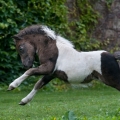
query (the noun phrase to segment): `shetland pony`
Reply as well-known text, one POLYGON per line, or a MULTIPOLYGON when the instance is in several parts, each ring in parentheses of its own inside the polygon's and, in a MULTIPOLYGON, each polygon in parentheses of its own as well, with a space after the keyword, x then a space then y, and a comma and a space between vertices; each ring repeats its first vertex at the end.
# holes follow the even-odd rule
POLYGON ((112 87, 118 89, 116 90, 120 90, 120 69, 116 59, 113 55, 104 50, 87 52, 80 52, 74 49, 74 47, 72 43, 66 39, 57 34, 46 26, 42 25, 33 25, 28 27, 27 27, 19 32, 19 33, 13 36, 16 45, 16 49, 18 52, 21 58, 22 63, 28 70, 21 76, 13 81, 9 86, 8 90, 11 90, 17 87, 28 77, 34 75, 44 75, 35 85, 31 92, 24 98, 21 100, 20 105, 24 105, 31 101, 33 97, 40 88, 41 88, 53 79, 56 78, 63 80, 72 84, 76 84, 88 82, 90 79, 91 81, 93 76, 99 79, 105 84, 112 87), (35 54, 37 54, 39 58, 40 62, 40 66, 36 67, 37 68, 32 67, 33 65, 35 54))

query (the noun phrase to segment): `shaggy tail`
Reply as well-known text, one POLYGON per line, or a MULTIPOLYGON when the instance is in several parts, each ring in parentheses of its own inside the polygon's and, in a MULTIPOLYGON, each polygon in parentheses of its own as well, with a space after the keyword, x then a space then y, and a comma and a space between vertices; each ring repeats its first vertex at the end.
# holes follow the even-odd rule
POLYGON ((113 54, 116 59, 116 60, 120 60, 120 51, 117 51, 113 53, 113 54))
POLYGON ((117 51, 113 53, 113 54, 117 61, 120 68, 120 51, 117 51))

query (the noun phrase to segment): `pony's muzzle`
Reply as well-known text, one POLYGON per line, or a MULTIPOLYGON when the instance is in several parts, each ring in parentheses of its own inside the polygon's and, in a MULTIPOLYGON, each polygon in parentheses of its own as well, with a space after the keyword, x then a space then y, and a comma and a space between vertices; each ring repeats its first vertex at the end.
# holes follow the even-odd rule
POLYGON ((31 68, 33 66, 31 65, 24 65, 23 63, 24 68, 27 69, 31 68))
POLYGON ((29 60, 27 62, 23 62, 23 64, 24 68, 28 69, 32 67, 33 66, 33 62, 29 60))

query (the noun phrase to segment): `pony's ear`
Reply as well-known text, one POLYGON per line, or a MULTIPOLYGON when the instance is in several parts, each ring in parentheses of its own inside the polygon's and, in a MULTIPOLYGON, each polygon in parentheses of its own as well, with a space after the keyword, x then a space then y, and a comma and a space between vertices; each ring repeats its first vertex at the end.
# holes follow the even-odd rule
POLYGON ((15 40, 21 40, 21 38, 15 35, 11 37, 15 40))

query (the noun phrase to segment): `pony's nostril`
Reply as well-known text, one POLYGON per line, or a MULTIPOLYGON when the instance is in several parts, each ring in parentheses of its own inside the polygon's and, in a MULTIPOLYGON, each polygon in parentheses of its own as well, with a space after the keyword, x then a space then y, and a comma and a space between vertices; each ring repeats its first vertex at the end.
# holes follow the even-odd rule
POLYGON ((25 69, 29 69, 30 67, 26 65, 23 65, 25 69))

